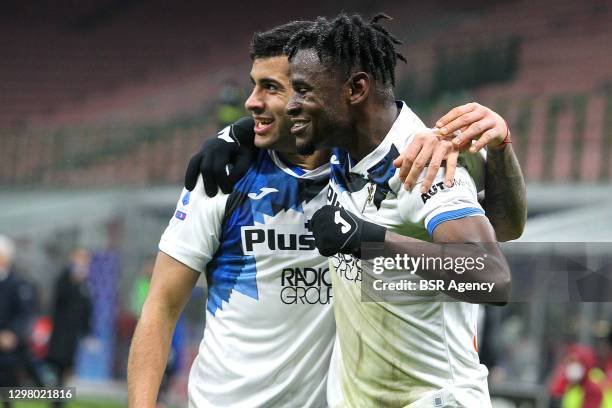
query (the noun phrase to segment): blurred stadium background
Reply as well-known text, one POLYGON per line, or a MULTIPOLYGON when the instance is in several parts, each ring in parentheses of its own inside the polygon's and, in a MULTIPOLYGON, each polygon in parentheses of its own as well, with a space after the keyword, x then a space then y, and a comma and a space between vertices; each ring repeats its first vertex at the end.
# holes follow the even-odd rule
MULTIPOLYGON (((601 0, 411 1, 326 1, 290 2, 275 0, 257 3, 144 0, 89 0, 54 2, 6 0, 0 2, 0 232, 16 239, 18 273, 39 288, 38 316, 49 314, 53 283, 74 247, 90 248, 94 254, 90 279, 94 292, 93 335, 81 344, 74 378, 80 396, 115 401, 113 406, 125 406, 127 350, 157 242, 174 208, 188 158, 197 151, 204 138, 215 135, 221 124, 244 114, 242 103, 249 90, 248 44, 252 33, 293 19, 306 19, 347 10, 370 15, 383 10, 395 18, 388 26, 405 44, 400 48, 410 63, 399 66, 397 92, 430 124, 450 107, 475 100, 506 116, 512 130, 515 149, 528 182, 529 220, 522 241, 612 242, 612 0, 601 0)), ((612 355, 609 337, 612 303, 516 303, 488 310, 482 356, 491 371, 490 381, 496 407, 547 407, 547 386, 556 363, 563 358, 567 345, 577 342, 594 348, 603 368, 612 355)), ((198 288, 184 315, 176 372, 169 391, 170 405, 184 406, 187 372, 198 347, 203 323, 203 288, 198 288)), ((598 265, 609 265, 612 254, 603 250, 594 257, 598 265)), ((510 257, 514 265, 522 256, 510 257)))

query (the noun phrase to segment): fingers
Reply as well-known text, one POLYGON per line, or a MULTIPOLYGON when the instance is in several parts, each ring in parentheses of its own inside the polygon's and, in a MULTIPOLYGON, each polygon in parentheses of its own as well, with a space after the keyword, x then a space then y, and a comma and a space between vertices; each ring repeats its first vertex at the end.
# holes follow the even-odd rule
POLYGON ((203 178, 204 188, 206 195, 211 198, 215 197, 217 193, 218 188, 213 171, 212 155, 208 154, 205 154, 200 164, 200 172, 203 178))
POLYGON ((185 175, 184 181, 184 185, 187 190, 192 191, 195 187, 197 183, 198 177, 200 173, 200 165, 202 158, 202 152, 199 152, 192 156, 188 164, 185 175))
POLYGON ((225 194, 231 193, 233 186, 229 179, 229 176, 227 168, 228 164, 218 159, 220 158, 215 158, 214 173, 215 180, 220 190, 225 194))
POLYGON ((393 162, 393 166, 396 168, 400 168, 404 160, 404 158, 401 153, 393 162))
POLYGON ((469 153, 475 153, 479 151, 490 143, 491 143, 495 140, 499 139, 499 131, 495 128, 489 130, 482 135, 469 149, 469 153))
POLYGON ((454 182, 454 177, 457 165, 459 153, 458 151, 453 151, 447 155, 446 160, 445 187, 451 187, 454 182))
MULTIPOLYGON (((461 137, 461 135, 456 138, 452 140, 455 150, 463 151, 468 150, 471 145, 471 139, 468 139, 461 137)), ((468 129, 466 128, 468 127, 461 129, 461 132, 463 132, 468 129)))
MULTIPOLYGON (((473 102, 454 108, 436 122, 436 128, 442 128, 459 117, 470 112, 474 111, 479 105, 473 102)), ((451 133, 455 130, 447 132, 447 133, 451 133)))
POLYGON ((253 162, 255 155, 253 151, 248 148, 240 147, 237 152, 235 158, 235 162, 228 176, 229 181, 232 183, 232 186, 246 174, 249 168, 253 162))
POLYGON ((471 124, 466 130, 462 132, 460 136, 456 137, 453 141, 456 146, 464 145, 466 143, 471 142, 471 140, 480 138, 485 132, 495 127, 497 122, 493 118, 489 116, 482 119, 471 124))
POLYGON ((412 165, 404 183, 406 189, 411 190, 417 182, 418 178, 422 171, 425 166, 427 165, 431 158, 433 153, 434 147, 433 143, 426 143, 423 147, 418 155, 412 164, 412 165))
POLYGON ((404 151, 394 160, 393 164, 395 168, 400 168, 399 177, 402 182, 403 182, 408 174, 413 162, 416 158, 422 147, 423 143, 423 139, 417 135, 404 151))
POLYGON ((329 226, 331 222, 333 225, 333 212, 338 208, 329 205, 325 205, 314 213, 309 223, 311 232, 313 233, 315 241, 315 245, 322 256, 328 257, 333 255, 337 252, 336 249, 330 247, 325 231, 329 231, 329 228, 323 230, 322 227, 329 226))
POLYGON ((456 118, 440 128, 440 132, 444 135, 449 134, 456 131, 466 127, 472 126, 476 122, 482 120, 485 116, 485 111, 483 110, 477 109, 470 112, 464 114, 456 118))
POLYGON ((247 116, 240 119, 233 124, 231 130, 231 135, 241 146, 250 147, 254 147, 254 140, 255 136, 254 129, 254 120, 251 116, 247 116))
POLYGON ((427 174, 423 180, 421 188, 421 193, 427 192, 431 187, 436 177, 442 162, 448 153, 453 151, 452 144, 447 141, 443 141, 433 152, 433 154, 428 166, 427 174))
MULTIPOLYGON (((203 143, 199 153, 199 161, 197 164, 199 172, 202 176, 204 185, 204 190, 207 196, 213 198, 217 193, 217 187, 212 170, 213 165, 212 160, 213 154, 210 153, 215 150, 215 146, 218 142, 218 138, 214 137, 206 140, 203 143)), ((197 155, 192 159, 193 161, 197 155)))
POLYGON ((213 174, 217 184, 223 193, 227 194, 231 193, 234 184, 230 179, 227 169, 227 165, 234 162, 234 159, 238 151, 238 145, 234 143, 227 143, 224 149, 218 149, 213 159, 213 174))

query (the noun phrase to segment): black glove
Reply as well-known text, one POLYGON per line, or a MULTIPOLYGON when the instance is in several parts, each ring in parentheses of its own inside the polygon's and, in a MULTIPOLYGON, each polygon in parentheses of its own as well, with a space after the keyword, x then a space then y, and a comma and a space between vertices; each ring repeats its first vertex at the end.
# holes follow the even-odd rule
POLYGON ((385 238, 386 228, 364 220, 340 207, 326 205, 315 212, 309 223, 309 230, 313 233, 315 240, 315 244, 321 255, 328 257, 338 253, 351 254, 361 259, 361 247, 362 243, 384 242, 385 238))
POLYGON ((205 192, 210 197, 214 197, 217 193, 219 187, 223 193, 229 194, 238 180, 245 175, 254 160, 257 150, 254 144, 254 120, 250 117, 245 117, 231 125, 228 134, 235 142, 229 142, 218 137, 205 140, 199 152, 190 159, 185 176, 185 187, 191 191, 195 188, 199 174, 202 174, 205 192), (226 165, 229 169, 229 174, 226 170, 226 165))

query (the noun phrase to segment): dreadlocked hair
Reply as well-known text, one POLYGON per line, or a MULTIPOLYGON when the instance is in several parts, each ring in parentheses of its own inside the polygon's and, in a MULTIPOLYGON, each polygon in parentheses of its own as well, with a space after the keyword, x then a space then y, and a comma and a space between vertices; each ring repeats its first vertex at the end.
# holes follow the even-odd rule
POLYGON ((309 28, 313 25, 313 21, 294 21, 278 26, 266 31, 255 33, 252 38, 250 48, 250 57, 253 61, 258 58, 266 58, 284 55, 284 48, 289 40, 297 33, 302 30, 309 28))
POLYGON ((290 61, 300 49, 314 49, 322 63, 332 63, 348 76, 356 69, 366 72, 385 84, 395 85, 395 67, 398 59, 407 64, 406 58, 395 50, 395 46, 402 43, 378 22, 382 20, 393 20, 387 15, 382 13, 378 14, 367 24, 359 14, 348 15, 343 12, 331 21, 323 17, 318 17, 314 23, 293 35, 289 40, 284 50, 290 61))

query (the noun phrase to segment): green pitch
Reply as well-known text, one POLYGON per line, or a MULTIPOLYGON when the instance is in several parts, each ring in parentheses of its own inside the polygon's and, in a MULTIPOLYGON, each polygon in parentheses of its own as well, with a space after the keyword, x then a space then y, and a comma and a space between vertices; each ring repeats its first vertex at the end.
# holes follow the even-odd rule
MULTIPOLYGON (((126 408, 128 404, 124 404, 113 401, 91 401, 84 400, 80 401, 76 401, 72 402, 66 404, 66 408, 126 408)), ((23 402, 19 402, 12 404, 16 408, 48 408, 52 405, 48 402, 42 402, 27 401, 23 402)))

